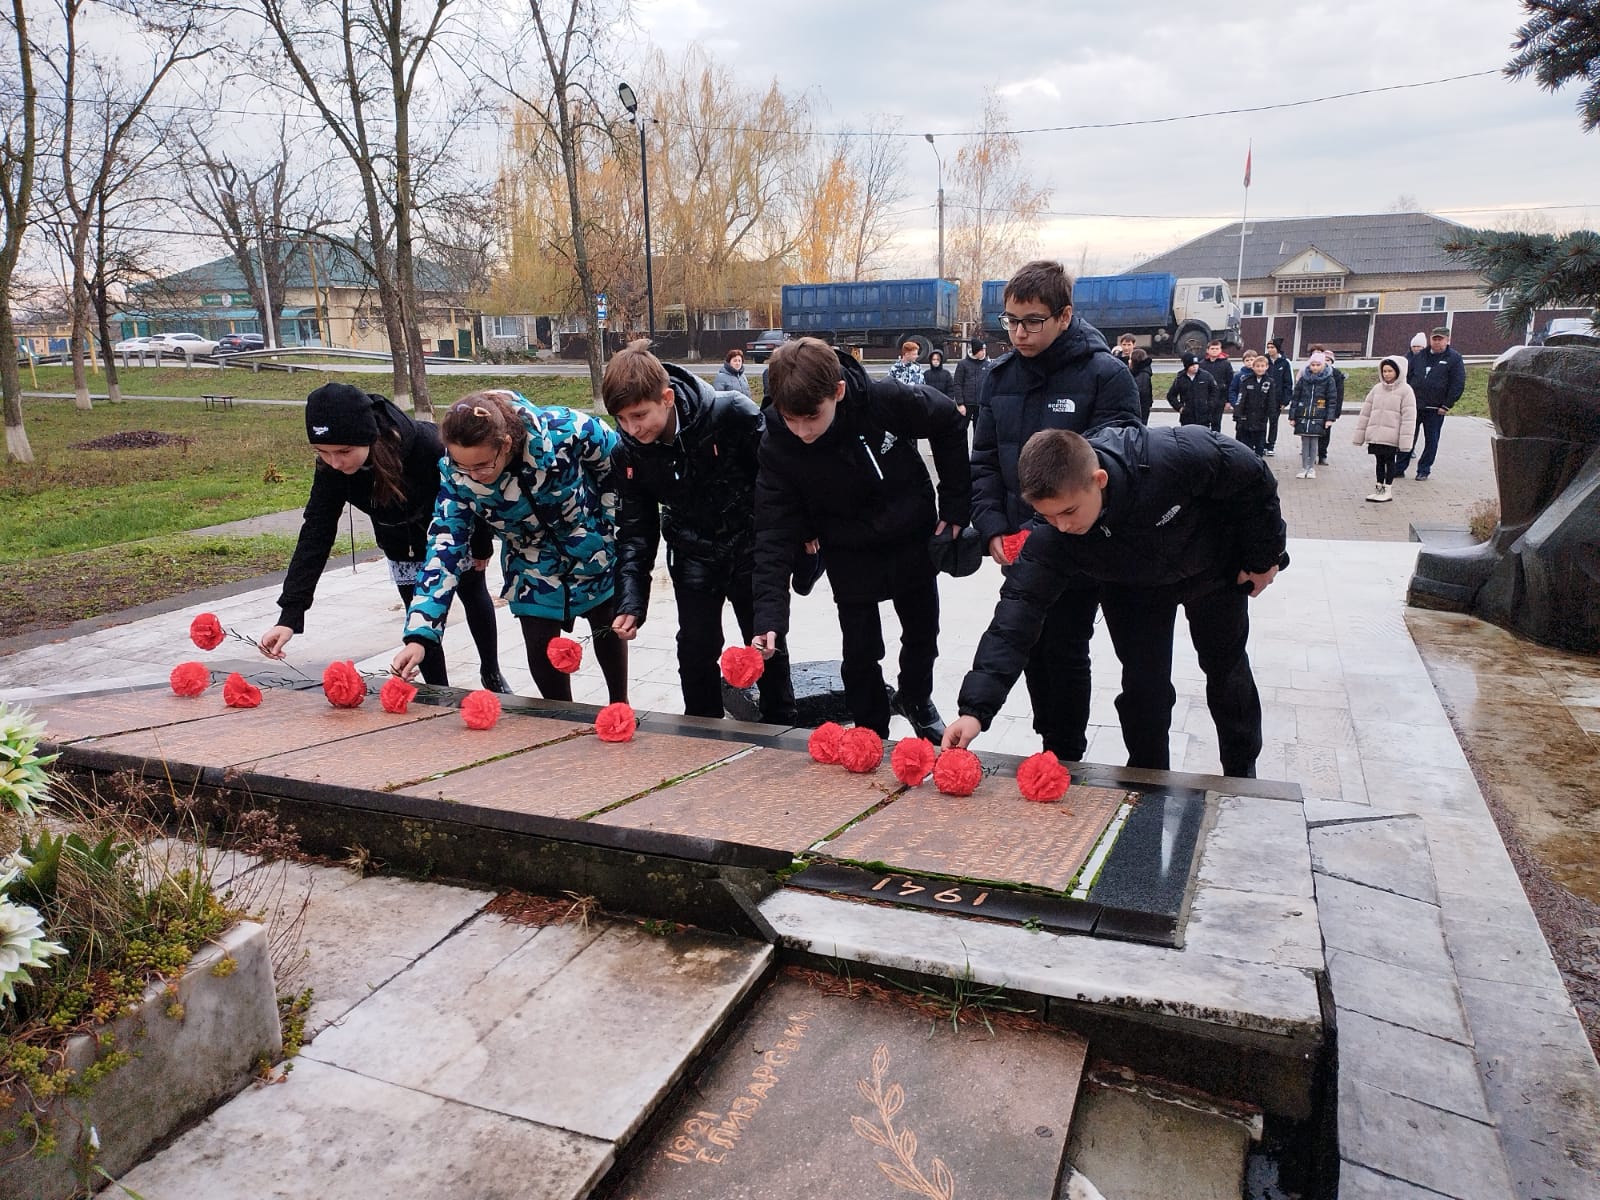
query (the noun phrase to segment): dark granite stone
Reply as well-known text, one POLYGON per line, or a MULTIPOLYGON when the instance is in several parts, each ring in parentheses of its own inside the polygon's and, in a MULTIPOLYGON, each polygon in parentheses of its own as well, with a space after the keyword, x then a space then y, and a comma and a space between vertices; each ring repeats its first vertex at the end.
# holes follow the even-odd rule
POLYGON ((953 1032, 948 1010, 879 986, 856 988, 823 973, 790 970, 769 990, 684 1096, 609 1195, 630 1200, 792 1200, 796 1197, 974 1197, 1052 1197, 1060 1172, 1087 1044, 1080 1038, 994 1014, 992 1034, 976 1019, 953 1032))
POLYGON ((1205 794, 1189 789, 1173 788, 1140 793, 1086 898, 1103 909, 1095 929, 1100 934, 1173 944, 1187 913, 1206 809, 1205 794))
MULTIPOLYGON (((850 718, 845 702, 839 660, 790 663, 797 715, 795 725, 811 729, 827 721, 848 722, 850 718)), ((730 716, 740 721, 761 722, 757 686, 737 690, 724 680, 722 684, 724 706, 730 716)))

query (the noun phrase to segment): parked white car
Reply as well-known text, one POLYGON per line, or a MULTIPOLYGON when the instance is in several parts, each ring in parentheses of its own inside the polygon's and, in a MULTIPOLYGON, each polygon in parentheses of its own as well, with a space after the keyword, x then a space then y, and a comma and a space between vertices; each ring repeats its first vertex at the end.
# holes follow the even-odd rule
POLYGON ((217 347, 218 342, 190 332, 174 332, 151 335, 149 347, 162 356, 182 357, 188 360, 211 355, 217 347))
POLYGON ((140 336, 118 342, 112 348, 113 352, 119 354, 130 354, 149 353, 153 352, 150 336, 140 336))

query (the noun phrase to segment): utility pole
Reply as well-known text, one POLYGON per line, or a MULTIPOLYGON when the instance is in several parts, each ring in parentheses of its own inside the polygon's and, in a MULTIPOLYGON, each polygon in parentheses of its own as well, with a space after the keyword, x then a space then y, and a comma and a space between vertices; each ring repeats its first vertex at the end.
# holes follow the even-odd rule
POLYGON ((942 158, 935 143, 933 134, 927 133, 925 139, 935 153, 938 169, 937 211, 938 215, 938 258, 937 275, 942 280, 945 276, 945 200, 942 179, 942 158))

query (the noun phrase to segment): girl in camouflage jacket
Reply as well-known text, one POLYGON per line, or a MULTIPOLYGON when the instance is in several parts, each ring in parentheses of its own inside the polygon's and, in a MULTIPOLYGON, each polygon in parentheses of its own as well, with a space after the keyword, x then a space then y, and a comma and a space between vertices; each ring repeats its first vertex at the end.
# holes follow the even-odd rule
POLYGON ((405 625, 405 647, 395 656, 393 670, 408 678, 422 658, 424 645, 440 637, 447 608, 462 570, 471 565, 468 541, 474 517, 481 518, 501 541, 501 564, 510 610, 522 626, 530 670, 542 697, 571 700, 571 678, 549 663, 548 642, 582 615, 595 633, 593 647, 613 702, 626 700, 627 646, 608 631, 617 612, 614 594, 616 503, 611 458, 618 441, 616 433, 593 417, 566 408, 536 406, 512 391, 488 391, 471 394, 449 408, 439 426, 447 454, 440 461, 442 479, 429 534, 428 550, 405 625))

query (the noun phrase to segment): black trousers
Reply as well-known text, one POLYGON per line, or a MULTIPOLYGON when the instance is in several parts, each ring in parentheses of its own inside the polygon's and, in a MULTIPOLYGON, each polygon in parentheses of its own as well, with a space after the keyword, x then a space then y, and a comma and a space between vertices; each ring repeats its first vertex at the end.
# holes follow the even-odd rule
POLYGON ((1396 459, 1398 452, 1397 447, 1376 445, 1372 447, 1374 455, 1376 483, 1380 485, 1391 485, 1395 476, 1396 459))
POLYGON ((1328 421, 1319 436, 1318 447, 1318 459, 1319 465, 1327 463, 1329 444, 1333 422, 1328 421))
POLYGON ((1265 429, 1250 429, 1240 430, 1236 425, 1235 437, 1239 442, 1255 451, 1259 458, 1264 455, 1266 433, 1265 429))
POLYGON ((1063 761, 1081 762, 1086 751, 1092 677, 1089 650, 1099 598, 1098 588, 1066 590, 1047 613, 1040 636, 1023 671, 1033 711, 1033 727, 1040 735, 1044 749, 1053 752, 1063 761))
POLYGON ((1170 770, 1168 737, 1176 694, 1171 681, 1173 640, 1177 606, 1182 603, 1206 683, 1206 700, 1217 730, 1222 770, 1229 776, 1252 777, 1262 745, 1262 709, 1247 655, 1249 597, 1230 586, 1222 586, 1180 602, 1178 589, 1103 589, 1102 602, 1107 627, 1122 666, 1122 690, 1116 702, 1130 767, 1170 770))
MULTIPOLYGON (((880 665, 885 651, 878 603, 836 601, 842 637, 842 676, 847 706, 855 724, 873 729, 886 739, 889 731, 890 706, 880 665)), ((931 699, 939 628, 939 598, 937 576, 930 561, 926 572, 920 570, 897 583, 889 598, 901 625, 898 692, 907 703, 917 704, 931 699)))
POLYGON ((1271 412, 1266 440, 1266 448, 1275 451, 1282 407, 1274 406, 1271 412))
MULTIPOLYGON (((454 598, 460 600, 471 633, 477 646, 483 668, 498 671, 497 634, 493 601, 488 591, 484 570, 474 568, 461 572, 454 598)), ((441 638, 437 640, 423 640, 424 656, 419 668, 423 679, 429 685, 450 686, 441 638)), ((397 589, 404 605, 409 608, 414 595, 414 585, 398 583, 397 589)))
MULTIPOLYGON (((725 715, 719 659, 724 647, 723 602, 730 602, 745 645, 755 637, 751 574, 734 575, 725 589, 702 590, 685 587, 675 582, 678 623, 677 645, 680 680, 686 715, 720 718, 725 715)), ((762 719, 771 724, 792 724, 795 716, 794 692, 785 640, 780 639, 777 652, 767 661, 757 685, 762 719)))

